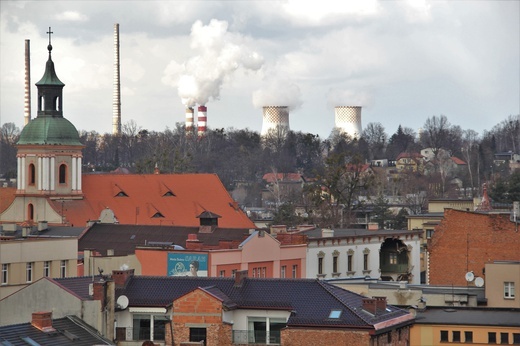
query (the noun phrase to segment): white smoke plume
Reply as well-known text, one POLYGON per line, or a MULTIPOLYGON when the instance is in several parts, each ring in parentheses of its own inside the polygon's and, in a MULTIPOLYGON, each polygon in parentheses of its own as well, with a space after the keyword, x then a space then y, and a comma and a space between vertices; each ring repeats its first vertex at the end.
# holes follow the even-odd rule
POLYGON ((327 105, 329 108, 333 108, 337 106, 361 106, 365 108, 370 106, 371 101, 371 97, 368 93, 360 91, 345 90, 337 89, 331 89, 327 96, 327 105))
POLYGON ((166 83, 178 85, 178 93, 184 105, 188 107, 193 107, 197 104, 204 105, 210 100, 219 100, 220 90, 225 80, 230 77, 233 72, 239 68, 255 71, 262 67, 264 60, 262 56, 246 47, 243 36, 228 32, 228 22, 212 19, 208 25, 203 25, 202 21, 196 21, 193 25, 191 31, 191 48, 200 53, 183 64, 179 64, 172 60, 166 70, 166 75, 163 79, 166 83))
POLYGON ((299 87, 291 81, 275 80, 265 87, 254 92, 252 96, 254 107, 259 108, 266 106, 287 106, 290 111, 299 108, 303 103, 301 96, 301 92, 299 87))

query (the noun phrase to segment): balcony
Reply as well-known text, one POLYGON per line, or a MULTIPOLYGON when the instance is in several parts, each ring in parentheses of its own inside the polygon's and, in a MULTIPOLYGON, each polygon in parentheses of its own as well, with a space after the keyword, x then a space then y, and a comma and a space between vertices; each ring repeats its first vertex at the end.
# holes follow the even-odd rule
POLYGON ((401 274, 402 273, 406 273, 408 270, 408 264, 406 263, 402 264, 385 264, 380 266, 381 272, 384 273, 397 273, 401 274))
POLYGON ((242 330, 233 330, 233 344, 238 345, 280 345, 281 342, 280 331, 276 331, 242 330))

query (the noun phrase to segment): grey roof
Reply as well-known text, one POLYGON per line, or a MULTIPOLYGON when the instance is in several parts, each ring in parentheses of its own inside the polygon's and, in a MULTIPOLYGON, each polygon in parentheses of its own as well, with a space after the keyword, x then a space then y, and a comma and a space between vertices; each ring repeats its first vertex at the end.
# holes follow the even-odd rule
MULTIPOLYGON (((85 227, 77 227, 55 226, 48 226, 44 231, 38 231, 37 226, 32 226, 29 236, 34 237, 34 236, 41 237, 78 237, 85 229, 85 227)), ((16 238, 22 238, 22 228, 19 226, 17 226, 17 230, 13 232, 7 232, 5 230, 3 234, 13 236, 16 238)))
MULTIPOLYGON (((420 234, 423 232, 419 230, 378 230, 356 229, 334 229, 333 238, 342 237, 353 237, 376 236, 391 236, 407 234, 420 234)), ((308 238, 322 238, 322 229, 313 229, 309 230, 305 230, 298 233, 308 235, 308 238)))
POLYGON ((433 324, 456 325, 476 325, 495 326, 520 327, 520 309, 506 309, 484 308, 458 308, 451 307, 447 308, 428 308, 424 311, 418 311, 417 314, 415 323, 420 324, 433 324))
POLYGON ((199 233, 199 227, 162 226, 156 225, 133 225, 111 224, 96 224, 85 231, 78 241, 78 250, 82 251, 86 249, 94 249, 104 255, 106 255, 108 249, 114 250, 114 255, 118 256, 122 256, 135 253, 135 246, 146 246, 148 242, 171 243, 184 246, 189 234, 196 234, 199 241, 206 245, 210 245, 217 246, 220 240, 242 241, 249 236, 249 229, 229 229, 216 227, 211 233, 199 233))
POLYGON ((53 332, 44 332, 28 323, 0 326, 0 345, 26 346, 30 344, 23 340, 25 338, 31 338, 26 340, 30 342, 31 340, 42 346, 69 346, 114 345, 113 343, 99 335, 93 328, 89 326, 76 316, 68 316, 63 318, 52 320, 52 327, 57 331, 53 332))

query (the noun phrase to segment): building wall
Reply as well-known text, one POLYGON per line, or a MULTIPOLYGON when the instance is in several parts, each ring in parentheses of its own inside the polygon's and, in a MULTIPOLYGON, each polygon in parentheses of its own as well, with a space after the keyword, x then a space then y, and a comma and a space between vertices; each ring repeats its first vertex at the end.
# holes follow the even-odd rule
POLYGON ((333 345, 370 345, 370 336, 368 331, 350 331, 329 329, 331 330, 323 329, 304 329, 288 328, 281 331, 281 344, 285 346, 295 346, 306 345, 310 346, 333 345))
POLYGON ((465 211, 467 210, 472 211, 474 208, 474 204, 473 200, 430 200, 428 204, 428 209, 430 213, 443 212, 445 208, 461 210, 465 211))
MULTIPOLYGON (((86 250, 84 253, 84 260, 83 265, 78 267, 78 276, 98 275, 98 268, 104 269, 104 273, 110 273, 114 270, 120 270, 124 266, 135 270, 134 275, 142 275, 142 271, 141 264, 135 254, 124 256, 91 256, 90 251, 86 250)), ((153 273, 154 268, 152 264, 151 269, 151 273, 146 275, 166 275, 162 274, 153 273)))
POLYGON ((520 238, 519 233, 515 232, 515 224, 509 220, 509 214, 484 214, 446 209, 443 220, 434 233, 429 248, 429 284, 436 285, 445 285, 466 286, 465 273, 472 270, 475 277, 483 277, 487 281, 483 272, 486 263, 494 261, 520 261, 520 238))
POLYGON ((489 307, 503 307, 520 308, 520 261, 515 262, 491 263, 486 263, 485 267, 486 279, 485 287, 486 293, 487 303, 489 307), (506 297, 504 293, 504 288, 505 282, 513 283, 515 291, 515 297, 506 297))
POLYGON ((77 276, 77 251, 78 247, 77 238, 62 238, 56 239, 29 237, 23 239, 0 241, 0 270, 3 264, 8 264, 8 282, 0 285, 0 299, 1 299, 14 292, 43 277, 44 273, 43 269, 45 261, 50 261, 50 277, 61 277, 61 261, 66 260, 66 277, 73 277, 77 276), (27 281, 27 263, 33 263, 32 278, 30 282, 27 281))
POLYGON ((452 325, 420 324, 415 323, 410 330, 410 345, 419 345, 438 346, 450 344, 450 346, 465 345, 469 345, 465 341, 465 331, 472 332, 473 338, 472 344, 476 344, 483 345, 488 344, 488 332, 496 332, 497 344, 500 344, 500 333, 508 333, 509 337, 509 343, 512 344, 513 337, 512 333, 520 333, 519 328, 511 327, 479 326, 477 325, 452 325), (461 337, 461 342, 453 342, 453 331, 460 331, 461 337), (441 342, 440 339, 441 331, 448 331, 448 342, 441 342))

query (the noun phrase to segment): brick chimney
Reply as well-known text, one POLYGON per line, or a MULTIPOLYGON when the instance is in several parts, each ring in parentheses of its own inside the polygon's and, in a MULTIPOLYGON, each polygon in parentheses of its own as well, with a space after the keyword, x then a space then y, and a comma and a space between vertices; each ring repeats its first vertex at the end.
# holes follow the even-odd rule
POLYGON ((189 250, 198 250, 202 249, 202 244, 199 239, 198 241, 197 234, 191 233, 193 234, 188 234, 188 238, 186 241, 186 249, 189 250))
POLYGON ((239 270, 241 271, 237 271, 235 275, 235 280, 234 287, 242 287, 242 285, 245 279, 247 278, 248 274, 248 270, 239 270))
POLYGON ((55 330, 52 326, 52 312, 49 312, 46 311, 42 312, 36 312, 32 313, 32 319, 31 324, 38 329, 45 332, 49 332, 55 330))
POLYGON ((127 269, 125 270, 113 270, 112 273, 112 278, 117 288, 118 287, 123 287, 126 283, 127 280, 134 275, 135 269, 127 269))
POLYGON ((363 298, 362 301, 362 308, 368 312, 374 315, 376 314, 376 300, 372 298, 363 298))
POLYGON ((376 296, 372 297, 376 300, 376 309, 382 310, 384 311, 387 307, 387 298, 383 296, 376 296))
POLYGON ((105 286, 106 282, 104 281, 97 281, 93 283, 93 300, 99 300, 103 303, 101 304, 104 305, 105 297, 105 286))

